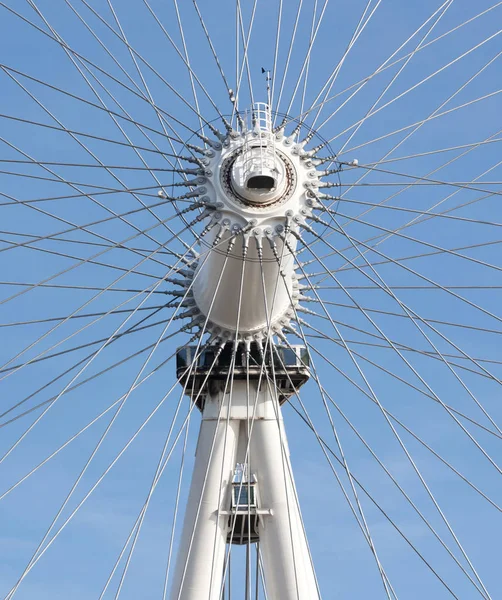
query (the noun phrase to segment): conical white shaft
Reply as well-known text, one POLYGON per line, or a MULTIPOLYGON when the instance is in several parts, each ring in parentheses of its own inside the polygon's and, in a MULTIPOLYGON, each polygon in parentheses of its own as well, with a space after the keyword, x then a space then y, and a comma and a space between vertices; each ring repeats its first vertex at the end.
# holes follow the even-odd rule
MULTIPOLYGON (((255 239, 251 236, 246 260, 242 293, 240 293, 240 285, 243 266, 243 236, 239 235, 229 257, 225 261, 227 241, 219 242, 217 249, 201 248, 201 257, 193 287, 193 294, 199 310, 214 323, 223 329, 233 332, 239 323, 239 334, 243 337, 250 333, 268 329, 279 321, 290 308, 293 284, 294 268, 294 258, 290 251, 294 246, 294 238, 289 242, 290 248, 283 248, 281 239, 276 239, 278 258, 275 257, 267 241, 263 240, 263 259, 260 265, 255 239)), ((207 243, 211 244, 217 232, 207 238, 207 243)))

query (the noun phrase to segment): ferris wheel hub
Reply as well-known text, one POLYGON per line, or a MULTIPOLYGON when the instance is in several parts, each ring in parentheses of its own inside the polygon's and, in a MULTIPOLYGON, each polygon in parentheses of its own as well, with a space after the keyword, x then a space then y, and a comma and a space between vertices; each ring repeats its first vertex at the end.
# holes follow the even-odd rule
POLYGON ((295 262, 296 250, 302 228, 311 230, 307 222, 320 205, 317 201, 324 171, 317 170, 313 153, 304 149, 305 142, 298 142, 296 135, 285 136, 283 130, 274 130, 269 106, 258 102, 248 113, 247 124, 239 132, 232 130, 219 144, 212 144, 203 153, 203 177, 197 180, 202 204, 212 207, 205 219, 205 230, 194 269, 187 286, 190 291, 183 305, 192 312, 186 314, 210 335, 216 343, 236 339, 247 344, 264 340, 272 334, 284 338, 284 332, 291 331, 291 321, 295 320, 300 298, 295 262))

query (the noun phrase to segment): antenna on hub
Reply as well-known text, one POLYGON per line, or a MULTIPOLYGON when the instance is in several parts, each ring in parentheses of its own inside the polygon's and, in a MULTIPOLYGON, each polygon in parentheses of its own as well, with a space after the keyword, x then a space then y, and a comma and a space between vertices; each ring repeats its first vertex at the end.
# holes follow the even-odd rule
POLYGON ((270 108, 271 108, 271 88, 270 84, 271 80, 271 71, 266 69, 262 67, 261 70, 262 74, 266 74, 266 82, 267 98, 267 102, 270 108))

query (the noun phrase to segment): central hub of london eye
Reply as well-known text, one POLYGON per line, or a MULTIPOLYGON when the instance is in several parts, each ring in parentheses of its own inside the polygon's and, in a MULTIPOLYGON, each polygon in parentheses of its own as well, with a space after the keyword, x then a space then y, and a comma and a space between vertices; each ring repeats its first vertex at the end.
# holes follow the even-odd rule
POLYGON ((342 4, 327 0, 190 0, 8 0, 0 3, 0 467, 0 598, 7 600, 362 600, 496 600, 500 591, 502 388, 501 131, 501 2, 365 0, 342 4))

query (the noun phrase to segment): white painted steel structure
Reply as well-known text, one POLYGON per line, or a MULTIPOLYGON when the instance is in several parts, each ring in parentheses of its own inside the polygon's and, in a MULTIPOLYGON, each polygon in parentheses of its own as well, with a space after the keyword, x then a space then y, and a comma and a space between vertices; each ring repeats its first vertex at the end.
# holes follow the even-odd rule
MULTIPOLYGON (((272 334, 282 334, 298 304, 298 285, 294 269, 296 238, 283 225, 290 218, 290 228, 296 230, 303 216, 308 215, 309 187, 319 178, 301 147, 273 130, 269 105, 259 104, 251 111, 251 128, 226 139, 222 148, 210 152, 203 192, 216 207, 219 226, 212 229, 205 241, 212 248, 195 270, 193 299, 201 317, 210 318, 213 335, 224 343, 258 344, 272 344, 272 334), (213 245, 221 241, 226 244, 236 235, 236 242, 226 254, 213 245)), ((230 388, 224 387, 206 394, 191 486, 171 596, 172 600, 220 600, 222 596, 227 540, 233 537, 236 517, 231 511, 232 478, 236 465, 241 464, 256 478, 257 494, 258 534, 268 597, 283 600, 318 600, 319 596, 295 487, 276 383, 262 376, 250 378, 246 381, 232 381, 230 388)))
POLYGON ((232 395, 219 393, 209 398, 204 408, 196 455, 196 463, 194 469, 172 591, 170 599, 195 600, 220 600, 222 591, 227 537, 233 528, 229 515, 232 474, 237 463, 247 464, 257 480, 259 521, 259 537, 268 596, 285 600, 315 600, 319 598, 313 567, 302 522, 289 456, 287 441, 276 392, 273 388, 265 386, 259 391, 255 381, 250 392, 254 402, 249 407, 245 382, 235 382, 232 395))
POLYGON ((502 163, 500 159, 502 99, 502 2, 363 0, 343 4, 328 0, 192 0, 0 0, 1 61, 0 70, 0 521, 3 545, 0 600, 185 600, 301 600, 312 597, 383 600, 495 600, 500 589, 502 390, 502 163), (314 574, 295 490, 295 479, 315 569, 314 574))

